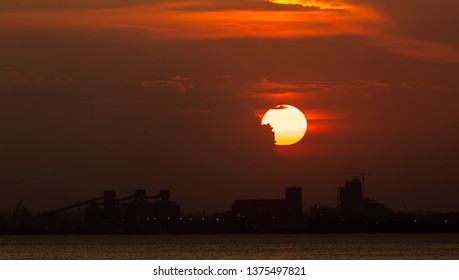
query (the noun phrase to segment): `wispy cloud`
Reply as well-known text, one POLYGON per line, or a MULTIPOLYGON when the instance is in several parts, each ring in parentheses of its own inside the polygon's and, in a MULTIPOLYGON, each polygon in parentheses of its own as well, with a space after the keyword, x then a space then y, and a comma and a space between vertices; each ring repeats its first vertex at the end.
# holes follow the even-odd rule
POLYGON ((40 74, 35 71, 31 69, 14 67, 0 67, 0 83, 8 84, 18 86, 29 86, 40 82, 44 79, 40 74))
POLYGON ((274 82, 269 81, 266 79, 246 85, 246 91, 259 94, 276 94, 299 93, 305 93, 330 92, 344 89, 348 91, 353 89, 361 91, 366 89, 379 90, 388 90, 392 89, 391 85, 387 83, 378 81, 356 80, 344 82, 312 82, 296 81, 274 82))
POLYGON ((422 90, 437 91, 435 92, 442 91, 447 91, 451 90, 451 88, 446 86, 436 84, 432 84, 423 82, 415 81, 406 81, 408 82, 403 82, 400 87, 403 89, 414 90, 422 90))
POLYGON ((191 77, 185 77, 179 75, 167 80, 161 80, 143 81, 141 82, 141 86, 146 87, 161 88, 172 89, 179 93, 185 93, 190 90, 194 88, 194 86, 190 83, 191 77))

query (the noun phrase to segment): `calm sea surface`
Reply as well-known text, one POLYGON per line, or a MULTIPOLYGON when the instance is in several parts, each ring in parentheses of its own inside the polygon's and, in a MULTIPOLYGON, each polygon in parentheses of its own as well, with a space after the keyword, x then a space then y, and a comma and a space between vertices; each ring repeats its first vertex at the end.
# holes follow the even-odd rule
POLYGON ((287 259, 433 259, 459 259, 459 234, 405 234, 345 235, 337 235, 332 235, 89 235, 67 236, 0 236, 0 259, 154 259, 287 259))

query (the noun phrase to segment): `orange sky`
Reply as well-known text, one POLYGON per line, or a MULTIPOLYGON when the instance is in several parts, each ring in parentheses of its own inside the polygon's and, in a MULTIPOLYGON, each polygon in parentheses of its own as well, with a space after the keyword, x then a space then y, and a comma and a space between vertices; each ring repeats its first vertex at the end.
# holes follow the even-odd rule
POLYGON ((458 112, 459 37, 456 32, 459 2, 454 0, 435 1, 363 0, 270 1, 258 0, 163 0, 159 1, 137 0, 42 0, 0 1, 0 122, 3 132, 0 142, 2 161, 0 208, 7 208, 21 198, 37 209, 62 206, 49 195, 62 197, 62 203, 78 201, 98 195, 107 187, 129 194, 133 186, 164 186, 172 189, 174 198, 190 211, 229 209, 233 199, 248 197, 279 197, 285 185, 302 185, 305 197, 304 205, 315 203, 333 205, 337 188, 347 179, 349 172, 370 171, 368 194, 392 207, 426 210, 457 210, 457 180, 450 175, 458 172, 458 112), (291 147, 273 147, 271 134, 260 127, 260 115, 277 104, 290 104, 302 110, 308 119, 308 131, 303 140, 291 147), (192 199, 198 191, 204 195, 192 199))
POLYGON ((242 5, 230 5, 239 1, 225 1, 227 5, 213 1, 184 1, 161 1, 155 4, 145 4, 126 7, 89 9, 84 7, 79 9, 70 8, 35 10, 16 10, 1 12, 0 31, 11 32, 55 30, 76 32, 81 31, 125 31, 124 39, 132 41, 132 36, 147 39, 214 39, 237 38, 295 38, 325 36, 351 35, 364 36, 368 44, 388 50, 402 55, 434 62, 459 62, 459 49, 448 44, 402 36, 397 25, 388 17, 370 5, 343 1, 265 1, 245 1, 250 3, 261 2, 255 8, 251 7, 246 8, 242 5))
POLYGON ((193 39, 216 38, 239 38, 244 37, 267 38, 284 38, 314 36, 325 36, 345 34, 353 34, 358 35, 375 33, 375 25, 383 23, 384 18, 371 9, 361 6, 349 6, 345 8, 333 9, 314 9, 303 7, 287 10, 282 10, 282 4, 266 4, 265 9, 231 9, 221 8, 217 5, 213 7, 215 1, 182 1, 173 3, 164 2, 142 6, 109 9, 55 10, 35 12, 27 11, 18 11, 2 13, 2 19, 4 31, 14 29, 27 29, 90 30, 120 30, 143 31, 143 36, 152 38, 175 39, 186 38, 193 39))

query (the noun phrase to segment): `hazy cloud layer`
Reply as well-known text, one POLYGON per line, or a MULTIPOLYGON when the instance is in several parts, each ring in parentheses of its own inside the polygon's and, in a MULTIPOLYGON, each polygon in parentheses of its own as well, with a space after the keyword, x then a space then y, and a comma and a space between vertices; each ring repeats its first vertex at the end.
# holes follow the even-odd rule
MULTIPOLYGON (((200 1, 176 0, 178 1, 94 2, 60 2, 46 1, 39 2, 18 1, 17 11, 3 10, 1 21, 6 28, 3 32, 56 30, 60 32, 74 31, 95 32, 116 32, 131 33, 129 36, 145 39, 216 39, 239 38, 299 38, 304 37, 356 35, 366 37, 368 45, 409 57, 435 63, 459 63, 459 42, 455 36, 449 36, 456 15, 450 11, 459 11, 459 6, 450 0, 435 4, 429 0, 417 1, 415 5, 401 4, 392 1, 384 2, 338 1, 265 1, 200 1), (21 7, 34 7, 35 5, 46 9, 39 11, 22 11, 21 7), (58 10, 47 10, 46 7, 63 7, 58 10), (435 13, 431 12, 430 7, 434 9, 435 13), (94 11, 93 7, 101 8, 94 11), (399 8, 404 11, 400 14, 399 8)), ((12 2, 4 2, 2 7, 9 8, 12 2)))

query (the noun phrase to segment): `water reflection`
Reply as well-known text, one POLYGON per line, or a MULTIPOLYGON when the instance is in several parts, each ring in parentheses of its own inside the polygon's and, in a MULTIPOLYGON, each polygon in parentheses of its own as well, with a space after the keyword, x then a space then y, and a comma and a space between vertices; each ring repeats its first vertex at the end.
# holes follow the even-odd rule
POLYGON ((288 260, 299 259, 459 259, 459 234, 411 234, 389 235, 379 234, 377 235, 100 235, 66 236, 1 236, 0 259, 284 259, 288 260))

